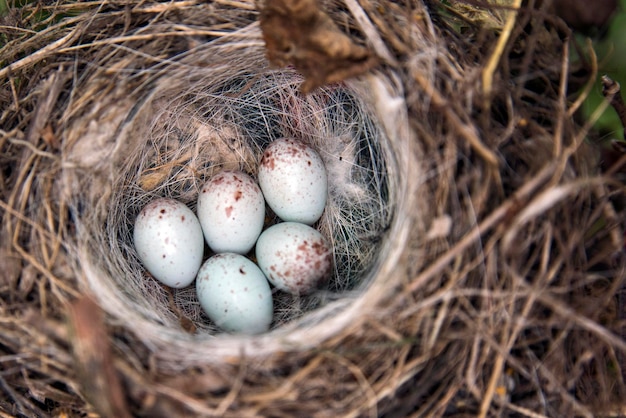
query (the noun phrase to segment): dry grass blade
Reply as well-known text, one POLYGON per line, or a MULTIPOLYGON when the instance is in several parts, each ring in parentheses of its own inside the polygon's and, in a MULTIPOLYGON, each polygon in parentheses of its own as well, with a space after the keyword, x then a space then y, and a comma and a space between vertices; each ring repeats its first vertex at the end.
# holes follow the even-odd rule
POLYGON ((522 4, 522 0, 513 0, 511 6, 512 10, 507 11, 505 23, 499 36, 493 52, 490 56, 482 72, 483 92, 485 99, 484 109, 486 110, 490 108, 491 102, 491 97, 493 89, 493 77, 496 69, 502 57, 505 48, 509 41, 514 26, 517 19, 518 12, 522 4))

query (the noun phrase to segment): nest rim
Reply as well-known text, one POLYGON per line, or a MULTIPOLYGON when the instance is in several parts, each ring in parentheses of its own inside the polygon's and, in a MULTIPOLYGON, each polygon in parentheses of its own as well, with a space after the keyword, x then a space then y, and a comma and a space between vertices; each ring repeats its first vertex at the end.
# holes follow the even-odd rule
MULTIPOLYGON (((184 367, 199 362, 220 363, 243 353, 247 356, 266 357, 281 351, 306 351, 337 335, 349 333, 351 328, 360 325, 355 319, 378 305, 394 291, 395 287, 403 278, 394 271, 398 261, 403 255, 411 226, 410 219, 401 219, 395 214, 409 211, 411 204, 411 179, 420 178, 415 168, 409 168, 411 153, 406 109, 401 106, 381 106, 380 103, 393 103, 394 97, 401 96, 397 85, 392 85, 381 76, 375 74, 359 79, 346 81, 343 87, 353 95, 371 98, 365 105, 376 119, 382 122, 383 138, 373 139, 387 142, 380 146, 387 147, 386 156, 388 167, 386 174, 393 190, 390 196, 390 221, 374 261, 357 287, 340 298, 260 335, 229 335, 225 333, 214 335, 201 332, 191 333, 174 328, 139 313, 133 317, 128 316, 128 305, 133 299, 115 300, 120 296, 109 291, 105 293, 99 281, 107 279, 110 275, 96 260, 100 255, 90 249, 89 243, 94 231, 93 227, 85 225, 80 216, 76 216, 77 239, 76 270, 81 278, 81 287, 93 297, 113 319, 113 324, 131 329, 157 357, 167 359, 185 351, 184 360, 177 367, 184 367), (311 314, 322 319, 316 324, 311 322, 311 314), (205 352, 213 353, 208 359, 205 352)), ((241 29, 229 37, 246 46, 244 51, 259 60, 266 59, 261 47, 251 47, 260 36, 258 28, 241 29)), ((150 103, 158 88, 140 102, 140 108, 131 107, 132 118, 125 117, 126 128, 119 129, 117 142, 123 142, 120 138, 129 135, 135 118, 141 118, 141 107, 150 103)), ((72 187, 76 174, 70 169, 66 173, 70 199, 75 209, 86 204, 78 200, 72 187)), ((219 40, 202 48, 219 50, 228 45, 228 38, 219 40)), ((116 196, 114 191, 96 204, 105 206, 116 196)), ((162 81, 157 81, 157 85, 178 83, 165 76, 162 81)), ((182 59, 185 66, 192 65, 190 55, 182 59)), ((257 71, 274 71, 267 63, 265 68, 257 71)), ((125 153, 116 144, 114 153, 125 153)), ((69 141, 74 146, 80 147, 80 142, 69 141)), ((76 165, 74 160, 68 166, 76 165)), ((240 76, 236 72, 232 78, 240 76)))

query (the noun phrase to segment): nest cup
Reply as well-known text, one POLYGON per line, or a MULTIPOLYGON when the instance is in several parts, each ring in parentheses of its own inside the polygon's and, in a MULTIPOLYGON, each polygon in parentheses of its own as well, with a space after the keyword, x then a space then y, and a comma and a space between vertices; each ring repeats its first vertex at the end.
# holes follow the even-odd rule
MULTIPOLYGON (((250 38, 221 40, 194 49, 177 61, 153 70, 142 91, 135 91, 123 99, 113 93, 105 111, 93 109, 101 122, 72 127, 71 132, 81 132, 66 154, 72 168, 66 177, 72 197, 79 238, 77 260, 85 274, 86 284, 104 309, 151 347, 164 354, 177 352, 181 345, 205 359, 207 343, 214 354, 237 355, 246 344, 253 344, 257 354, 286 343, 304 348, 314 343, 317 328, 320 338, 341 329, 349 320, 349 308, 370 287, 385 262, 394 263, 391 254, 401 241, 390 246, 386 235, 393 229, 401 182, 398 153, 379 119, 366 83, 353 82, 327 86, 307 95, 298 92, 303 78, 293 70, 269 68, 261 42, 250 46, 250 38), (283 137, 294 137, 308 144, 321 155, 329 175, 329 195, 324 214, 316 226, 333 246, 334 270, 329 283, 309 296, 296 296, 274 291, 274 320, 269 334, 255 337, 225 335, 203 314, 195 293, 195 283, 185 289, 168 289, 149 276, 139 261, 132 240, 134 219, 145 204, 158 197, 174 198, 194 209, 201 184, 221 170, 242 170, 255 178, 263 150, 270 142, 283 137), (79 166, 90 166, 90 171, 99 175, 81 176, 79 166)), ((185 358, 194 361, 191 352, 185 358)))

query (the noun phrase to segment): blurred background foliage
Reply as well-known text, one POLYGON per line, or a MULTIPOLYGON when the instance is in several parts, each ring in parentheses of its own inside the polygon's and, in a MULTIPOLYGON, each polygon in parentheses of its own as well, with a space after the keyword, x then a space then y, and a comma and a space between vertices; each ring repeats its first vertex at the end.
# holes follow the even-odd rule
MULTIPOLYGON (((584 106, 584 111, 587 116, 598 106, 603 99, 600 77, 605 74, 621 84, 622 90, 622 96, 625 96, 626 84, 626 0, 620 0, 619 9, 611 22, 610 26, 604 36, 594 40, 595 50, 597 55, 599 68, 598 79, 584 106)), ((610 107, 602 116, 596 125, 596 129, 603 140, 624 140, 624 130, 614 109, 610 107)), ((584 37, 579 34, 579 40, 584 43, 584 37)))

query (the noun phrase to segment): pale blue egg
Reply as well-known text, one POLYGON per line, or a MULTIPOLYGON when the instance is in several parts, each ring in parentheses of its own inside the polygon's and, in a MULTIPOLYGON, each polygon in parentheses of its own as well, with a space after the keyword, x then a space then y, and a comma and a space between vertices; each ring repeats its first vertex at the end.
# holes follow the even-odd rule
POLYGON ((278 288, 291 294, 302 295, 310 293, 328 280, 332 270, 332 252, 329 245, 320 232, 307 225, 293 222, 283 222, 270 227, 261 234, 256 245, 256 254, 258 265, 271 283, 278 288))
POLYGON ((144 266, 152 276, 165 285, 175 288, 182 288, 191 284, 195 277, 202 262, 204 247, 204 239, 200 224, 194 213, 184 204, 175 200, 166 198, 159 198, 147 204, 136 218, 133 234, 134 242, 138 257, 144 266))
POLYGON ((272 142, 265 150, 259 166, 258 177, 259 184, 266 201, 275 214, 284 221, 291 221, 312 225, 320 218, 326 205, 328 189, 326 169, 320 156, 315 150, 302 142, 294 139, 284 138, 272 142))
POLYGON ((265 201, 259 187, 251 177, 240 171, 222 171, 214 176, 205 183, 200 190, 197 207, 198 216, 207 243, 212 250, 217 253, 230 252, 245 254, 251 250, 262 230, 265 217, 265 201))
POLYGON ((211 257, 201 267, 196 280, 196 288, 198 299, 203 310, 216 325, 225 331, 233 333, 256 334, 264 332, 268 330, 272 321, 273 311, 273 301, 269 283, 257 265, 242 255, 231 253, 221 253, 211 257))

